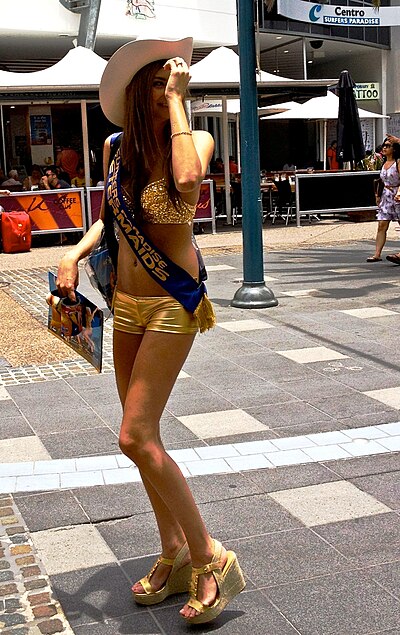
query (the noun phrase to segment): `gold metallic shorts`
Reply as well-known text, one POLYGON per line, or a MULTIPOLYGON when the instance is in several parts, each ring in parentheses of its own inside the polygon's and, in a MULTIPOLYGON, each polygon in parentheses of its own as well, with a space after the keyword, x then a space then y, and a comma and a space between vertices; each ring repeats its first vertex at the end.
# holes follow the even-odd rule
POLYGON ((148 297, 136 297, 116 289, 114 297, 114 329, 125 333, 136 334, 142 334, 147 330, 174 333, 192 334, 197 332, 199 328, 197 318, 183 307, 179 302, 170 296, 148 297))

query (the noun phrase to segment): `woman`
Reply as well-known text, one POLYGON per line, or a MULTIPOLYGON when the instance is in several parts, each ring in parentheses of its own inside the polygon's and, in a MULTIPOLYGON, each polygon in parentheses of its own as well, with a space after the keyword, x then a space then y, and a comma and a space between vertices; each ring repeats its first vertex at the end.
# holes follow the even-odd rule
POLYGON ((23 187, 25 191, 31 191, 40 189, 41 187, 42 172, 39 165, 32 165, 31 174, 24 179, 23 183, 23 187))
POLYGON ((159 603, 170 594, 188 591, 191 578, 189 602, 179 611, 187 621, 193 623, 207 622, 215 618, 232 598, 244 588, 244 581, 235 555, 209 536, 186 481, 178 467, 165 451, 160 438, 159 421, 178 374, 190 350, 197 331, 211 327, 209 302, 202 291, 196 310, 188 311, 161 285, 162 274, 167 277, 162 283, 181 286, 176 271, 168 279, 168 261, 178 265, 183 278, 188 275, 196 290, 201 289, 198 259, 192 241, 192 223, 200 188, 213 152, 213 140, 206 131, 190 131, 184 105, 192 47, 192 38, 176 41, 136 40, 119 49, 108 62, 100 87, 100 101, 107 118, 124 129, 120 149, 115 150, 113 138, 106 140, 104 152, 105 191, 102 217, 61 261, 58 274, 58 287, 61 293, 74 299, 74 290, 78 283, 78 261, 90 252, 98 239, 111 208, 115 218, 123 216, 125 227, 132 220, 131 211, 135 210, 133 233, 120 228, 117 288, 114 297, 114 358, 118 390, 123 407, 120 441, 121 450, 138 466, 155 514, 161 538, 162 554, 148 574, 132 587, 133 595, 138 603, 148 605, 159 603), (154 244, 147 250, 153 269, 141 260, 140 249, 133 253, 132 243, 143 247, 154 244), (161 271, 159 282, 155 278, 154 269, 161 271), (145 243, 136 237, 145 235, 145 243))
MULTIPOLYGON (((382 260, 381 253, 386 241, 387 232, 389 227, 390 221, 395 220, 400 222, 400 147, 397 143, 393 143, 386 138, 380 150, 385 161, 380 172, 380 177, 384 184, 384 186, 381 197, 376 197, 378 208, 377 216, 378 222, 378 226, 376 238, 376 246, 374 255, 367 258, 367 262, 377 262, 382 260)), ((394 256, 387 256, 387 259, 391 261, 394 256)), ((400 259, 397 264, 400 264, 400 259)))

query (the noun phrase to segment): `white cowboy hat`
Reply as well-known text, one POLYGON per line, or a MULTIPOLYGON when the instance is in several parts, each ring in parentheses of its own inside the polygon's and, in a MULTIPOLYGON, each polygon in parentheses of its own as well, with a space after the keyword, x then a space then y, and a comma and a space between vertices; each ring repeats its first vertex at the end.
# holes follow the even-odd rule
POLYGON ((99 89, 100 103, 105 116, 116 125, 122 127, 124 122, 125 104, 125 90, 135 74, 148 63, 159 60, 180 57, 184 59, 189 67, 193 48, 193 38, 188 37, 180 40, 156 39, 137 39, 124 45, 115 52, 109 60, 103 73, 99 89))

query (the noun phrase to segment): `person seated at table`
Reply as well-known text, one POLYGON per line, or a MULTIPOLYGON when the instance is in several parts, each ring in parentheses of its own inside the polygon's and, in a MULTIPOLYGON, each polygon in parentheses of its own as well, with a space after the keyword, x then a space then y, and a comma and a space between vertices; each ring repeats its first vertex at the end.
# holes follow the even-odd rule
POLYGON ((59 178, 57 173, 57 169, 55 165, 47 167, 45 173, 42 177, 40 181, 40 189, 52 190, 57 189, 65 189, 71 187, 67 182, 59 178))
POLYGON ((9 178, 7 180, 3 181, 2 186, 6 188, 10 188, 14 191, 22 190, 22 184, 20 180, 19 179, 18 171, 14 169, 13 169, 8 172, 8 176, 9 178))
MULTIPOLYGON (((71 186, 74 187, 80 188, 81 187, 85 187, 86 183, 84 168, 84 166, 80 163, 77 167, 77 175, 71 179, 71 186)), ((90 179, 90 186, 92 186, 92 179, 90 179)))
POLYGON ((224 164, 222 158, 219 157, 215 159, 215 160, 211 171, 214 173, 223 173, 224 171, 224 164))
POLYGON ((40 189, 40 183, 42 176, 42 172, 40 166, 33 164, 30 175, 25 178, 23 182, 23 187, 25 191, 30 191, 40 189))
POLYGON ((237 174, 238 172, 238 166, 236 162, 235 163, 234 158, 231 154, 229 157, 229 171, 231 175, 237 174))

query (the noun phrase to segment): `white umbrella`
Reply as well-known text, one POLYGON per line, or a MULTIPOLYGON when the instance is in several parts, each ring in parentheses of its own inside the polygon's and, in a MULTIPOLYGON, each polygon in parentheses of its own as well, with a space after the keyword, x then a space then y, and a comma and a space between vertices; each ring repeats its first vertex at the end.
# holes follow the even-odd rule
MULTIPOLYGON (((29 100, 29 92, 40 90, 48 92, 66 91, 77 92, 85 90, 97 90, 107 62, 93 51, 84 47, 79 46, 70 50, 59 62, 43 70, 27 73, 20 73, 4 71, 0 71, 0 102, 2 93, 12 92, 26 93, 29 100)), ((90 167, 87 123, 86 100, 80 99, 81 111, 84 164, 86 183, 90 183, 90 167)), ((3 156, 5 164, 5 147, 3 134, 3 156)))
MULTIPOLYGON (((339 99, 333 92, 328 91, 326 96, 313 98, 302 104, 298 104, 289 110, 268 116, 261 117, 265 120, 279 120, 306 119, 320 121, 324 121, 323 136, 324 160, 324 169, 326 169, 326 154, 327 120, 338 119, 339 99)), ((358 110, 360 119, 379 119, 388 118, 387 116, 359 108, 358 110)))
POLYGON ((61 60, 52 66, 40 71, 25 73, 20 73, 5 71, 0 71, 0 92, 5 92, 4 88, 12 88, 12 92, 20 91, 27 92, 31 89, 45 88, 48 90, 57 91, 63 88, 88 89, 92 88, 97 89, 101 79, 102 74, 107 63, 104 59, 93 51, 80 46, 70 50, 61 60))
MULTIPOLYGON (((240 75, 239 56, 232 50, 226 47, 220 47, 211 52, 199 62, 190 67, 191 78, 189 88, 197 86, 218 87, 222 94, 227 87, 240 87, 240 75)), ((202 106, 197 102, 191 104, 191 110, 193 114, 204 114, 218 111, 222 113, 223 138, 224 142, 223 157, 225 172, 225 202, 228 222, 231 222, 231 212, 229 166, 228 125, 228 112, 237 114, 240 110, 240 100, 234 100, 222 96, 221 100, 207 100, 207 106, 202 106)), ((258 71, 257 76, 257 82, 292 82, 292 80, 262 71, 258 71)))
MULTIPOLYGON (((265 117, 263 119, 273 120, 278 119, 306 119, 323 120, 336 119, 338 116, 339 98, 329 90, 326 96, 316 97, 309 100, 302 104, 297 104, 289 110, 276 114, 265 117)), ((387 118, 387 116, 372 112, 359 108, 358 110, 360 118, 374 118, 378 119, 387 118)))
MULTIPOLYGON (((226 84, 231 85, 233 84, 238 85, 240 82, 240 76, 239 57, 233 50, 226 47, 220 47, 211 52, 204 58, 190 68, 190 72, 191 76, 190 85, 196 85, 198 84, 210 86, 214 84, 223 88, 226 84)), ((258 71, 257 76, 257 82, 292 82, 293 80, 263 71, 258 71)))

